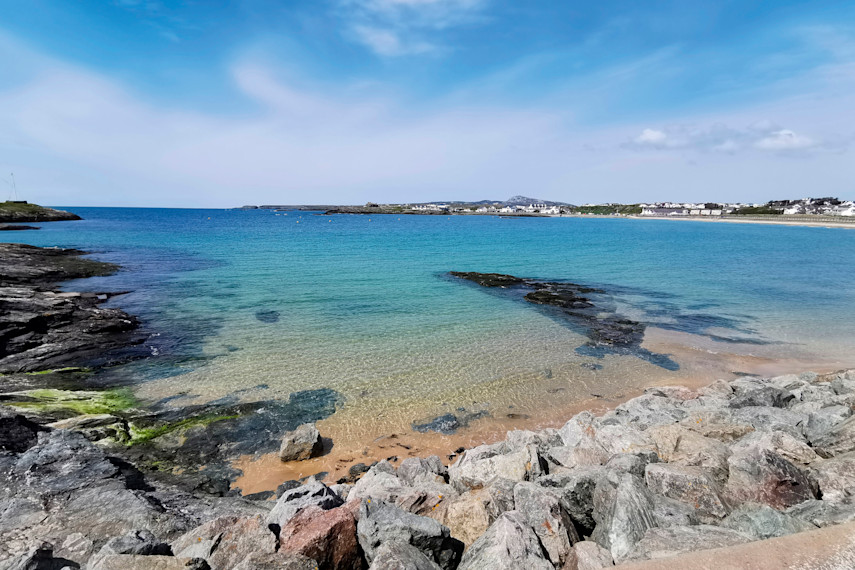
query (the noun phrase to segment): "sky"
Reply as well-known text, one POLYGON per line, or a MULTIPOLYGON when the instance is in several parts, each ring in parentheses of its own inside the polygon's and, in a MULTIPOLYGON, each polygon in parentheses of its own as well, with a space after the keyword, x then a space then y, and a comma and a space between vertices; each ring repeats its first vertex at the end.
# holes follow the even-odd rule
POLYGON ((0 200, 9 192, 13 172, 20 198, 41 204, 75 206, 228 207, 246 204, 347 204, 502 199, 517 195, 574 203, 677 201, 763 202, 773 199, 831 195, 855 200, 855 5, 852 1, 724 0, 501 1, 497 0, 182 0, 0 0, 0 181, 0 200))

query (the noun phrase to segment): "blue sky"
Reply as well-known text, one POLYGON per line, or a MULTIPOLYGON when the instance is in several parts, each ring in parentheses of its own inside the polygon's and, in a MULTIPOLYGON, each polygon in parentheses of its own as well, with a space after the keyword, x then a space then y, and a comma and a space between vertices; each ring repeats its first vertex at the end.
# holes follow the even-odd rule
POLYGON ((762 200, 813 195, 855 196, 855 5, 851 2, 724 1, 710 2, 427 0, 203 1, 127 0, 0 0, 0 177, 14 171, 21 193, 34 202, 69 205, 193 206, 225 207, 247 203, 348 203, 503 198, 516 194, 573 202, 680 200, 762 200))

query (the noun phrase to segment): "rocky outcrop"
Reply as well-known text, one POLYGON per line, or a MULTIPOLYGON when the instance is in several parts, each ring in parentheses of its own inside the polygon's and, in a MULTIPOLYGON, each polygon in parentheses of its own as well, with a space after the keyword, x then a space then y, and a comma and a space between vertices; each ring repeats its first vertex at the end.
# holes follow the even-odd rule
POLYGON ((66 211, 58 210, 24 202, 15 202, 7 201, 0 204, 0 223, 39 222, 78 220, 82 219, 77 215, 66 211))
POLYGON ((103 365, 130 357, 129 353, 120 350, 142 342, 143 338, 135 332, 139 324, 137 319, 118 309, 100 306, 114 294, 61 292, 56 288, 59 281, 113 273, 118 269, 115 265, 82 258, 83 251, 66 249, 42 248, 18 244, 0 244, 0 351, 0 373, 26 372, 71 367, 103 365))

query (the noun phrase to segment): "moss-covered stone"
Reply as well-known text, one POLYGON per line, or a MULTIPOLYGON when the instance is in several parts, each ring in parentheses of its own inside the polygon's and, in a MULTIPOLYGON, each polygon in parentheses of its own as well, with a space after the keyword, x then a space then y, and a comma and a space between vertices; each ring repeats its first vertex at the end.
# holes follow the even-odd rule
POLYGON ((30 411, 38 414, 53 415, 59 417, 71 417, 79 415, 106 414, 113 414, 135 407, 139 404, 127 388, 118 388, 109 390, 91 391, 77 391, 53 389, 44 389, 28 390, 4 394, 2 399, 4 404, 25 412, 30 411))

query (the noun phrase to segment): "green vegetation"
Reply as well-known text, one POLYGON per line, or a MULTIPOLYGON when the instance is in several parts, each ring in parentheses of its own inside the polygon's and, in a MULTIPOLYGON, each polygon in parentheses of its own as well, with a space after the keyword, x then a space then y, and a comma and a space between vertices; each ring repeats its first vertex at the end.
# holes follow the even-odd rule
POLYGON ((8 201, 0 203, 0 222, 35 222, 59 220, 76 220, 81 219, 77 215, 40 206, 23 202, 13 202, 8 201))
POLYGON ((6 395, 19 398, 4 402, 8 406, 21 409, 49 413, 64 413, 70 416, 93 414, 110 414, 135 407, 139 404, 127 388, 120 388, 103 391, 75 391, 52 389, 44 389, 30 390, 13 393, 6 395))
POLYGON ((599 215, 612 215, 616 214, 629 215, 636 215, 641 213, 642 209, 641 207, 635 204, 623 205, 625 204, 606 204, 608 205, 585 206, 576 207, 573 211, 573 213, 599 215))
POLYGON ((188 418, 174 422, 145 428, 130 425, 130 432, 131 440, 125 444, 130 446, 147 442, 177 430, 199 426, 206 426, 219 421, 234 419, 238 418, 238 415, 226 415, 211 414, 188 418))
POLYGON ((63 367, 65 368, 42 370, 43 371, 26 372, 22 374, 29 376, 35 376, 46 375, 55 373, 78 372, 88 372, 92 370, 90 369, 78 367, 63 367))
POLYGON ((735 210, 732 214, 739 215, 783 215, 783 209, 774 208, 769 206, 760 206, 758 207, 746 207, 735 210))

